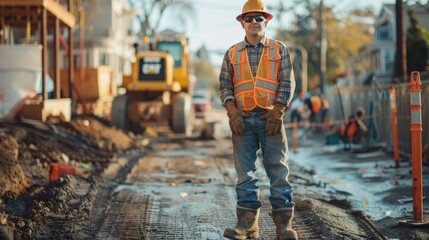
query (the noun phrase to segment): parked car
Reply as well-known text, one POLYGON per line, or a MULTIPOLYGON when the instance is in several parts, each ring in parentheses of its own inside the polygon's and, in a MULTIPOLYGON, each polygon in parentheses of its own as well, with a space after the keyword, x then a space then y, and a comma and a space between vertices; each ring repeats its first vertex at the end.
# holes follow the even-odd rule
POLYGON ((206 113, 211 111, 212 109, 212 97, 209 90, 207 89, 199 89, 194 91, 193 96, 193 102, 195 110, 196 116, 198 118, 204 118, 206 113))

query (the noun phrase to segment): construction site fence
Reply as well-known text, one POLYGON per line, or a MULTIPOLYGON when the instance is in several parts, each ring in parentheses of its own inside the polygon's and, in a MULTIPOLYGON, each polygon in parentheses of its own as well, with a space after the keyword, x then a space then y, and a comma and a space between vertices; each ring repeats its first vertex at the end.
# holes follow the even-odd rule
MULTIPOLYGON (((385 84, 378 84, 374 79, 372 84, 367 86, 343 87, 332 86, 325 94, 330 104, 329 113, 329 119, 333 124, 332 129, 339 129, 346 119, 355 112, 358 107, 363 107, 366 112, 365 122, 368 128, 366 143, 370 146, 384 146, 388 149, 393 149, 393 141, 390 98, 389 91, 392 87, 396 89, 397 122, 399 149, 401 156, 411 157, 410 102, 409 83, 385 84)), ((422 111, 421 109, 422 119, 422 146, 429 144, 429 77, 426 80, 422 79, 421 93, 422 111)))

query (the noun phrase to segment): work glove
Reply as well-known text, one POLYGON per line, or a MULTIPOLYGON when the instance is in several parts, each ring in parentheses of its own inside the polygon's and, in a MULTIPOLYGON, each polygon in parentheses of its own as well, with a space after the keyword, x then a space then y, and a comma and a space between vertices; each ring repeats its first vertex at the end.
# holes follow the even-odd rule
POLYGON ((269 135, 273 135, 279 133, 281 129, 283 126, 283 120, 285 105, 279 102, 276 102, 273 109, 268 111, 268 112, 260 117, 261 120, 267 120, 265 127, 265 132, 269 135))
POLYGON ((249 117, 250 115, 236 108, 235 104, 232 102, 227 102, 225 106, 226 111, 229 118, 229 122, 231 129, 234 134, 241 134, 243 133, 245 129, 245 125, 243 119, 243 117, 249 117))

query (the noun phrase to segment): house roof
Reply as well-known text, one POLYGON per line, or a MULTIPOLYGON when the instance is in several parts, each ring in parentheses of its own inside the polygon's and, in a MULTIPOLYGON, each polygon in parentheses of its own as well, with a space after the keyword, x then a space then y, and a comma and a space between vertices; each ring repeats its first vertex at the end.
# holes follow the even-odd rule
POLYGON ((0 15, 8 25, 14 26, 25 26, 29 20, 31 24, 36 24, 39 20, 40 10, 44 8, 47 10, 49 18, 58 18, 61 22, 69 27, 73 28, 75 24, 75 19, 74 15, 70 12, 58 2, 54 0, 0 0, 0 15))
MULTIPOLYGON (((412 10, 414 12, 415 16, 418 20, 419 24, 425 29, 429 29, 429 21, 426 20, 429 18, 429 5, 420 5, 418 4, 408 5, 404 3, 403 5, 403 9, 406 27, 407 28, 409 23, 408 14, 408 10, 412 10)), ((396 5, 394 4, 384 4, 381 10, 376 19, 375 24, 376 27, 382 25, 386 23, 390 23, 395 24, 396 18, 395 19, 396 13, 396 5)))
POLYGON ((395 5, 393 4, 384 4, 375 22, 375 26, 379 26, 389 22, 394 21, 395 13, 395 5))

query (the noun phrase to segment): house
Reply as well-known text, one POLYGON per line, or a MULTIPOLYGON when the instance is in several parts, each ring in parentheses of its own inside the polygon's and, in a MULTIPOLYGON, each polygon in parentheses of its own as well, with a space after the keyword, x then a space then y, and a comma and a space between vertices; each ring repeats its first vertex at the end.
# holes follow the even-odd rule
MULTIPOLYGON (((375 21, 374 27, 375 29, 375 34, 373 42, 367 45, 363 45, 359 51, 359 55, 351 60, 349 66, 352 69, 350 79, 356 85, 369 84, 372 78, 376 79, 378 83, 389 83, 393 82, 394 69, 395 65, 396 41, 396 23, 395 4, 384 4, 375 21)), ((410 24, 407 10, 412 9, 421 27, 429 29, 429 2, 425 5, 416 5, 418 4, 407 6, 405 3, 403 7, 405 23, 405 32, 409 28, 410 24)))
MULTIPOLYGON (((132 45, 138 40, 133 30, 133 22, 136 12, 129 9, 128 0, 97 0, 95 1, 84 1, 84 20, 85 30, 81 40, 80 30, 78 25, 74 33, 75 50, 74 57, 75 67, 79 68, 81 64, 80 58, 82 52, 85 57, 83 62, 85 67, 92 68, 96 68, 100 66, 108 66, 112 68, 117 86, 122 82, 122 74, 129 75, 132 69, 131 67, 135 57, 135 49, 132 45), (82 45, 83 50, 79 50, 82 45)), ((64 66, 67 59, 67 53, 63 52, 60 65, 64 66)))

